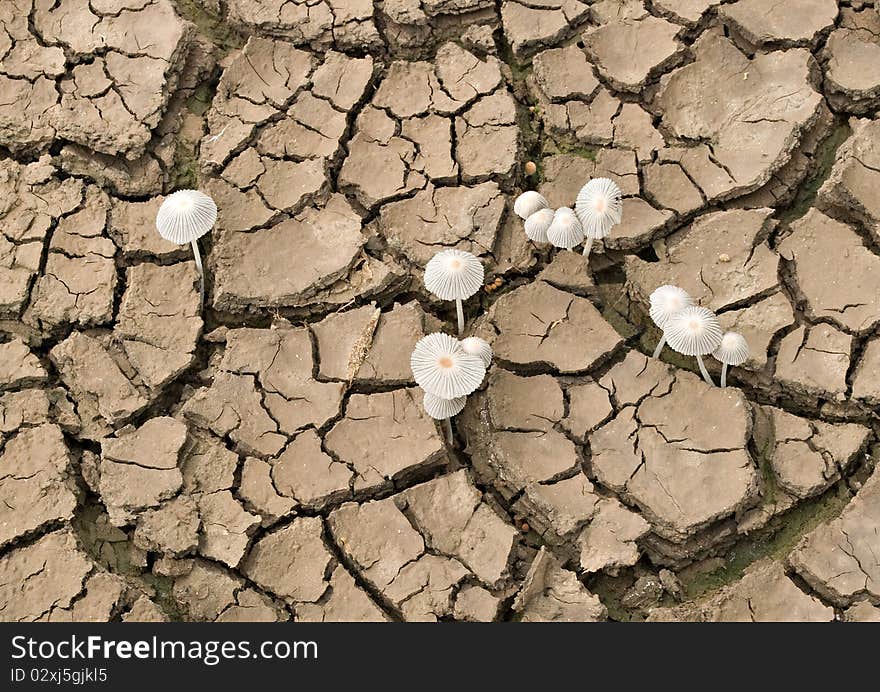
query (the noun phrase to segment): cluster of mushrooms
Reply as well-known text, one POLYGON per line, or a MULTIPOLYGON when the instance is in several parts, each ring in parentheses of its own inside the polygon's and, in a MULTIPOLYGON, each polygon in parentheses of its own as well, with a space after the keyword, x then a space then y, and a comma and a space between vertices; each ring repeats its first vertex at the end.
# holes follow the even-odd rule
MULTIPOLYGON (((479 259, 471 253, 455 249, 438 252, 425 266, 424 285, 437 298, 456 302, 458 338, 440 332, 429 334, 418 341, 411 356, 411 366, 415 381, 424 391, 423 405, 427 414, 436 420, 444 421, 449 442, 454 443, 450 419, 463 410, 467 396, 481 386, 492 359, 492 349, 486 341, 476 336, 462 338, 465 327, 463 301, 478 293, 484 282, 484 268, 479 259)), ((578 193, 574 208, 551 209, 546 199, 536 191, 523 192, 515 201, 514 211, 524 222, 526 235, 533 241, 571 250, 583 243, 583 256, 588 257, 595 240, 605 238, 622 218, 622 194, 618 185, 608 178, 597 178, 589 181, 578 193)), ((666 343, 677 353, 696 357, 701 373, 708 384, 714 385, 701 356, 712 354, 722 364, 721 386, 725 388, 728 366, 741 366, 749 357, 748 345, 742 335, 734 332, 723 333, 717 317, 707 308, 696 305, 684 289, 664 284, 650 295, 650 317, 664 333, 653 354, 658 359, 666 343)), ((191 244, 200 280, 200 306, 204 304, 204 273, 198 242, 217 222, 217 207, 213 199, 200 191, 187 189, 170 194, 162 203, 156 217, 156 228, 163 239, 180 245, 191 244)))
POLYGON ((704 380, 711 385, 715 386, 705 366, 702 356, 711 355, 722 364, 720 385, 726 387, 728 366, 741 366, 749 357, 749 348, 744 336, 735 332, 723 333, 718 317, 709 309, 696 305, 687 292, 677 286, 663 285, 653 291, 649 298, 650 305, 649 314, 652 320, 662 331, 662 336, 653 354, 653 358, 659 358, 665 344, 684 356, 695 356, 704 380))
MULTIPOLYGON (((423 405, 427 414, 436 420, 444 421, 450 444, 454 440, 450 420, 464 408, 467 396, 481 386, 492 359, 492 349, 486 341, 476 336, 459 339, 438 331, 419 339, 411 356, 411 368, 416 382, 424 391, 423 405)), ((459 338, 464 333, 463 301, 477 293, 484 282, 484 268, 478 258, 471 253, 454 249, 438 252, 426 265, 424 280, 426 288, 441 300, 452 300, 456 302, 459 338)))
POLYGON ((608 236, 613 226, 620 223, 622 218, 622 191, 615 182, 607 178, 596 178, 590 180, 578 193, 574 208, 562 207, 553 211, 544 197, 536 191, 525 191, 514 202, 514 213, 524 220, 525 233, 530 240, 537 243, 550 243, 556 247, 571 250, 583 243, 583 255, 588 258, 594 241, 608 236))

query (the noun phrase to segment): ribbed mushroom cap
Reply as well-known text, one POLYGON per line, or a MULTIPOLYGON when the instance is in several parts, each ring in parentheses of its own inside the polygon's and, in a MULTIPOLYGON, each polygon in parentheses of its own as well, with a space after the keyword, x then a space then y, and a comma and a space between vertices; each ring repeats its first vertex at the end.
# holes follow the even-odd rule
POLYGON ((197 190, 186 189, 175 192, 168 196, 161 205, 156 218, 156 227, 162 238, 171 242, 182 245, 190 243, 204 235, 215 225, 217 217, 217 206, 211 197, 197 190))
POLYGON ((600 239, 606 237, 614 225, 620 223, 622 218, 622 191, 616 183, 608 178, 596 178, 591 180, 581 189, 576 199, 575 210, 584 230, 586 238, 600 239))
POLYGON ((462 411, 466 403, 466 397, 463 396, 452 399, 442 399, 425 391, 423 399, 423 405, 426 412, 430 417, 437 420, 441 420, 453 417, 462 411))
POLYGON ((526 191, 517 197, 514 203, 514 213, 524 220, 539 210, 549 207, 547 200, 542 195, 535 191, 526 191))
POLYGON ((713 357, 722 363, 733 366, 738 366, 747 361, 750 354, 748 344, 745 339, 741 334, 734 332, 727 332, 723 336, 719 345, 713 353, 713 357))
POLYGON ((472 336, 461 340, 462 347, 468 354, 479 356, 487 369, 490 367, 493 355, 491 347, 483 338, 472 336))
POLYGON ((721 344, 722 332, 720 324, 714 313, 706 308, 697 306, 689 306, 672 316, 668 320, 664 329, 668 345, 677 352, 689 356, 705 355, 710 354, 721 344))
POLYGON ((547 232, 554 219, 554 211, 549 208, 543 208, 530 215, 525 221, 524 225, 526 234, 529 239, 538 243, 544 243, 549 242, 547 232))
POLYGON ((569 208, 563 207, 556 210, 553 220, 547 231, 548 240, 556 247, 571 249, 582 243, 585 237, 583 228, 575 213, 569 208))
POLYGON ((484 268, 478 258, 471 253, 454 249, 448 249, 440 252, 433 256, 426 266, 424 277, 424 282, 427 289, 442 300, 464 300, 475 294, 481 288, 484 278, 484 268))
POLYGON ((663 285, 654 290, 649 297, 650 305, 649 313, 652 320, 662 330, 670 317, 684 309, 693 305, 693 301, 687 292, 677 286, 663 285))
POLYGON ((433 333, 422 338, 417 343, 411 356, 411 367, 416 383, 429 393, 442 399, 453 399, 470 394, 480 386, 485 375, 486 369, 481 357, 467 353, 459 341, 453 337, 443 333, 433 333))

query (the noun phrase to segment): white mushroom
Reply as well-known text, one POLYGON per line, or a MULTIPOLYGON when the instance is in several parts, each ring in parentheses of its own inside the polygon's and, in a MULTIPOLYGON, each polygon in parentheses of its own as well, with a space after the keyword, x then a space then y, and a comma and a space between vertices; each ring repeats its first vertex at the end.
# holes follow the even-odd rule
POLYGON ((411 367, 416 383, 429 393, 439 398, 449 400, 468 395, 479 387, 485 375, 486 368, 479 356, 468 353, 457 339, 444 333, 434 333, 424 337, 418 341, 411 356, 411 367))
POLYGON ((690 306, 671 316, 667 322, 664 331, 669 346, 675 351, 684 355, 696 357, 703 377, 707 383, 714 384, 705 367, 702 356, 713 353, 720 344, 722 339, 722 332, 720 324, 714 313, 706 308, 697 306, 690 306))
POLYGON ((526 234, 529 239, 538 243, 545 243, 549 242, 547 232, 554 219, 554 210, 549 208, 545 208, 537 211, 530 215, 525 221, 524 225, 526 234))
POLYGON ((571 250, 584 241, 584 233, 582 225, 575 214, 570 208, 563 207, 556 210, 553 220, 547 231, 547 235, 548 239, 554 246, 571 250))
POLYGON ((467 353, 479 356, 487 369, 490 367, 493 355, 491 347, 484 339, 474 336, 465 338, 461 342, 462 346, 467 353))
MULTIPOLYGON (((650 304, 649 313, 652 321, 663 331, 669 319, 686 307, 690 307, 694 304, 689 294, 679 287, 670 285, 663 285, 654 290, 649 297, 650 304)), ((654 359, 659 358, 666 341, 665 330, 653 354, 654 359)))
POLYGON ((483 284, 484 276, 484 268, 478 258, 471 253, 454 249, 448 249, 440 252, 433 256, 426 266, 424 277, 424 282, 427 289, 442 300, 456 300, 459 336, 464 332, 464 315, 462 301, 477 293, 483 284))
POLYGON ((200 305, 204 304, 204 272, 197 240, 208 232, 217 221, 217 206, 212 198, 197 190, 185 189, 172 193, 162 203, 157 214, 155 224, 160 236, 166 240, 179 245, 192 244, 195 262, 200 278, 200 305))
POLYGON ((720 382, 721 387, 726 387, 726 383, 728 366, 739 366, 748 360, 750 353, 748 344, 745 339, 741 334, 734 332, 727 332, 723 336, 719 345, 713 353, 713 357, 722 363, 721 379, 720 382))
POLYGON ((550 207, 548 201, 539 193, 535 191, 526 191, 517 197, 514 203, 514 213, 524 220, 539 210, 550 207))
POLYGON ((441 399, 425 391, 423 398, 423 405, 426 412, 433 419, 443 421, 450 445, 454 442, 454 437, 450 419, 462 411, 466 403, 466 397, 458 397, 454 399, 441 399))
POLYGON ((586 239, 583 255, 588 257, 594 240, 606 237, 610 232, 613 226, 620 223, 622 218, 622 191, 616 183, 608 178, 596 178, 589 181, 580 191, 576 199, 575 210, 583 228, 586 239))

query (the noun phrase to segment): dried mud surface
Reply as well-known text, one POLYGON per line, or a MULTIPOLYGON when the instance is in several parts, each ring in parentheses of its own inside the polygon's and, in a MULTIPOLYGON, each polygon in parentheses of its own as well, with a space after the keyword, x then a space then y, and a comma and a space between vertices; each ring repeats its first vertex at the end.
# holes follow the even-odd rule
POLYGON ((880 5, 870 0, 804 0, 795 13, 757 0, 384 0, 8 0, 0 15, 0 621, 327 621, 880 620, 880 471, 876 471, 880 396, 880 5), (454 420, 453 444, 424 412, 409 367, 411 347, 425 333, 450 328, 454 312, 424 291, 421 274, 432 254, 445 248, 468 250, 483 260, 487 286, 465 305, 469 332, 489 340, 496 356, 484 383, 454 420), (752 356, 723 389, 707 387, 687 358, 648 358, 660 334, 645 315, 647 295, 663 283, 677 283, 750 341, 752 356), (589 258, 532 245, 511 207, 519 191, 537 188, 555 206, 570 205, 586 178, 611 176, 624 192, 624 223, 589 258), (218 226, 205 238, 207 302, 200 312, 196 268, 189 250, 161 241, 152 224, 164 194, 186 186, 200 186, 219 202, 218 226))

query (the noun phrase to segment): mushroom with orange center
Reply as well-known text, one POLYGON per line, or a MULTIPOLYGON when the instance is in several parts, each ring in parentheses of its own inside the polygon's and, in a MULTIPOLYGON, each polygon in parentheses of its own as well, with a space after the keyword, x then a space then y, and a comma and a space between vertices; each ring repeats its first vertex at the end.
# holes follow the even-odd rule
POLYGON ((482 286, 484 278, 484 268, 479 259, 471 253, 455 249, 449 249, 440 252, 433 256, 426 266, 424 277, 425 286, 433 294, 442 300, 456 300, 459 336, 464 332, 464 315, 462 301, 476 294, 482 286))
POLYGON ((581 189, 576 198, 575 211, 581 223, 586 238, 583 253, 585 257, 589 256, 594 240, 605 238, 610 232, 614 225, 621 223, 622 215, 622 192, 619 186, 609 178, 596 178, 591 180, 581 189))
POLYGON ((747 361, 750 355, 748 344, 745 339, 741 334, 734 332, 727 332, 723 336, 719 345, 712 354, 715 359, 722 363, 720 386, 726 388, 727 374, 728 366, 738 366, 747 361))
POLYGON ((204 305, 204 272, 197 240, 211 230, 217 219, 217 206, 211 197, 197 190, 186 189, 174 192, 163 201, 156 216, 156 228, 162 238, 178 245, 191 244, 197 269, 200 277, 200 306, 204 305))
POLYGON ((534 242, 541 243, 545 243, 549 242, 547 231, 550 227, 554 219, 554 210, 549 208, 542 208, 528 216, 524 224, 525 232, 528 238, 534 242))
MULTIPOLYGON (((665 327, 670 318, 685 308, 694 305, 693 301, 687 292, 677 286, 663 285, 654 290, 649 297, 650 306, 649 313, 652 320, 662 331, 665 327)), ((659 357, 666 342, 665 330, 662 336, 655 349, 653 355, 655 359, 659 357)))
MULTIPOLYGON (((486 371, 486 367, 482 358, 467 351, 460 341, 449 335, 440 332, 427 335, 417 342, 411 356, 411 368, 415 381, 425 392, 424 405, 429 416, 437 418, 439 414, 453 410, 458 404, 441 404, 440 401, 457 402, 476 390, 482 384, 486 371)), ((450 415, 445 416, 447 430, 451 443, 452 435, 450 415)))
POLYGON ((702 356, 712 354, 722 341, 722 332, 720 324, 714 313, 706 308, 698 306, 691 306, 685 308, 674 315, 667 321, 664 331, 669 346, 678 353, 689 356, 695 356, 704 379, 710 386, 714 384, 705 367, 702 356))

